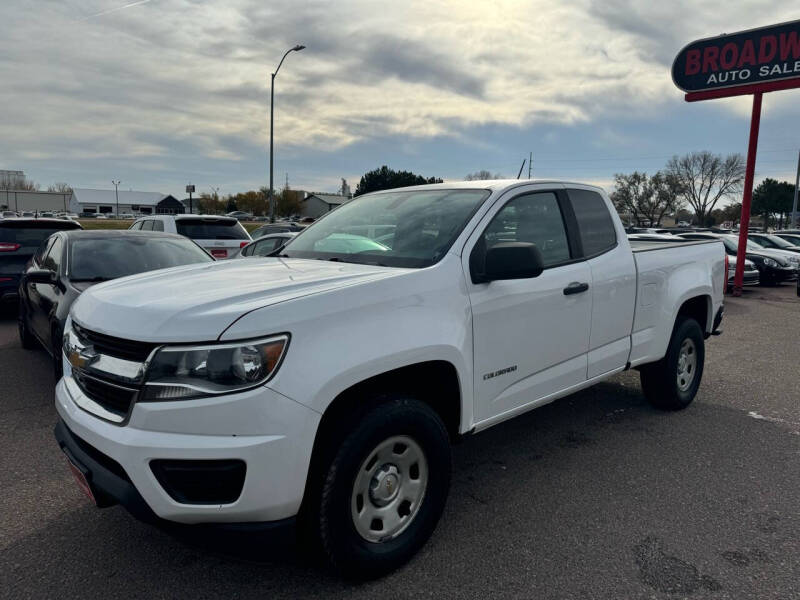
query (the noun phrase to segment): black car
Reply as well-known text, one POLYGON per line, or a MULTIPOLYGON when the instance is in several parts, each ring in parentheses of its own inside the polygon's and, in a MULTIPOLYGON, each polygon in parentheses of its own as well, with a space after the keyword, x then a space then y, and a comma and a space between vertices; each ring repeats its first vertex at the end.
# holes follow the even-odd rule
POLYGON ((25 349, 32 349, 38 341, 53 357, 54 369, 57 379, 61 373, 61 340, 64 324, 72 304, 83 291, 96 283, 152 270, 204 262, 214 262, 213 258, 193 241, 181 235, 158 232, 99 230, 95 231, 65 231, 54 233, 42 243, 27 265, 19 286, 20 306, 18 320, 20 341, 25 349))
POLYGON ((283 222, 281 223, 270 223, 259 227, 250 233, 251 238, 255 240, 268 234, 294 232, 296 233, 301 231, 305 228, 295 223, 291 222, 283 222))
POLYGON ((748 235, 748 239, 753 241, 766 248, 773 249, 783 250, 796 253, 800 253, 800 246, 779 236, 762 233, 755 234, 750 232, 748 235))
POLYGON ((45 239, 56 231, 82 229, 81 225, 76 222, 57 219, 14 218, 0 220, 0 302, 7 304, 17 302, 20 277, 25 269, 26 265, 45 239))
MULTIPOLYGON (((745 258, 753 262, 759 272, 760 285, 765 286, 774 285, 784 281, 792 280, 797 277, 797 270, 786 258, 773 250, 767 249, 748 242, 746 249, 745 258)), ((723 242, 726 253, 731 256, 737 256, 738 248, 738 238, 732 235, 705 233, 689 233, 679 235, 685 239, 717 239, 723 242)))

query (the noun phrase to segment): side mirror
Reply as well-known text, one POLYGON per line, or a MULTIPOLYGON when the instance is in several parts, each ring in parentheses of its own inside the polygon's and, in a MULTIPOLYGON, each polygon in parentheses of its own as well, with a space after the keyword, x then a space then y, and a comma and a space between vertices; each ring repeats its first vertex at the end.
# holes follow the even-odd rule
POLYGON ((483 281, 522 279, 537 277, 545 270, 541 253, 535 244, 523 242, 501 242, 488 249, 486 254, 483 281))
POLYGON ((32 269, 25 274, 25 280, 29 283, 52 284, 56 284, 56 273, 52 271, 44 269, 32 269))

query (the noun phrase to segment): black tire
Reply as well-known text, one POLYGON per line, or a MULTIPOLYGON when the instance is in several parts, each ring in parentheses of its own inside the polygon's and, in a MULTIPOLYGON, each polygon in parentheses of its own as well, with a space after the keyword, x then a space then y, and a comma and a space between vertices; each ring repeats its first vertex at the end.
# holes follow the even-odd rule
POLYGON ((61 334, 59 329, 54 325, 51 336, 51 348, 53 363, 53 371, 56 383, 60 380, 63 375, 62 348, 61 334))
POLYGON ((696 320, 680 315, 676 322, 665 357, 659 361, 640 368, 640 379, 644 394, 653 406, 665 410, 680 410, 686 408, 693 401, 701 381, 704 364, 704 338, 702 330, 696 320), (679 379, 679 367, 683 367, 682 373, 686 376, 686 369, 690 367, 691 378, 679 379), (681 364, 681 350, 688 341, 687 350, 692 349, 681 364), (691 362, 691 353, 695 356, 693 366, 691 362), (682 380, 685 384, 681 385, 682 380))
POLYGON ((23 301, 20 299, 18 314, 18 332, 20 341, 22 348, 28 350, 35 349, 37 345, 36 339, 30 331, 27 317, 27 313, 23 301))
MULTIPOLYGON (((334 453, 328 467, 316 475, 322 478, 321 493, 314 519, 324 553, 332 565, 345 577, 364 579, 378 577, 395 569, 410 559, 427 541, 435 529, 443 510, 449 490, 451 471, 451 450, 446 428, 439 417, 428 405, 411 398, 392 398, 376 405, 358 417, 334 453), (382 541, 369 541, 358 531, 352 511, 359 495, 356 489, 362 467, 374 460, 375 467, 364 468, 367 477, 378 477, 368 474, 378 466, 376 450, 396 436, 411 440, 421 449, 427 470, 427 484, 415 510, 410 503, 405 510, 415 511, 410 520, 389 539, 382 541)), ((395 498, 400 499, 405 493, 406 480, 397 480, 395 498)), ((409 481, 415 478, 413 465, 405 475, 409 481)), ((392 503, 400 515, 404 500, 392 503)), ((360 496, 367 496, 367 502, 372 503, 372 492, 360 496)), ((417 465, 417 481, 422 476, 417 465)))

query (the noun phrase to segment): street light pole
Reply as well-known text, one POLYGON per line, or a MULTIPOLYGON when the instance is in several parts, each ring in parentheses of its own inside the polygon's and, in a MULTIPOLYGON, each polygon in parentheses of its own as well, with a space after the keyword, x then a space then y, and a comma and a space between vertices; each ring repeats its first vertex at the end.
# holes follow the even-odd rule
POLYGON ((300 51, 304 49, 305 45, 297 45, 286 51, 276 69, 271 75, 270 100, 270 162, 269 175, 270 179, 269 184, 268 198, 270 217, 270 222, 275 223, 275 214, 273 194, 273 135, 274 113, 274 84, 275 78, 283 62, 288 54, 293 51, 300 51))
POLYGON ((116 209, 116 218, 119 218, 119 210, 118 191, 118 187, 121 182, 122 181, 116 180, 112 180, 112 183, 115 187, 116 209))

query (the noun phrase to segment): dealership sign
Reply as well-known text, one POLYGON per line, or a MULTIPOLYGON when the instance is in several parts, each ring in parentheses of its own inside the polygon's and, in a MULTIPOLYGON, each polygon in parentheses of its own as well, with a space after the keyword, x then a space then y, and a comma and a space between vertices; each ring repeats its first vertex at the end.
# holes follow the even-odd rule
POLYGON ((725 88, 742 87, 741 94, 753 93, 754 87, 783 80, 800 79, 800 20, 792 22, 699 40, 691 43, 680 51, 672 65, 672 78, 677 87, 689 94, 725 88))

